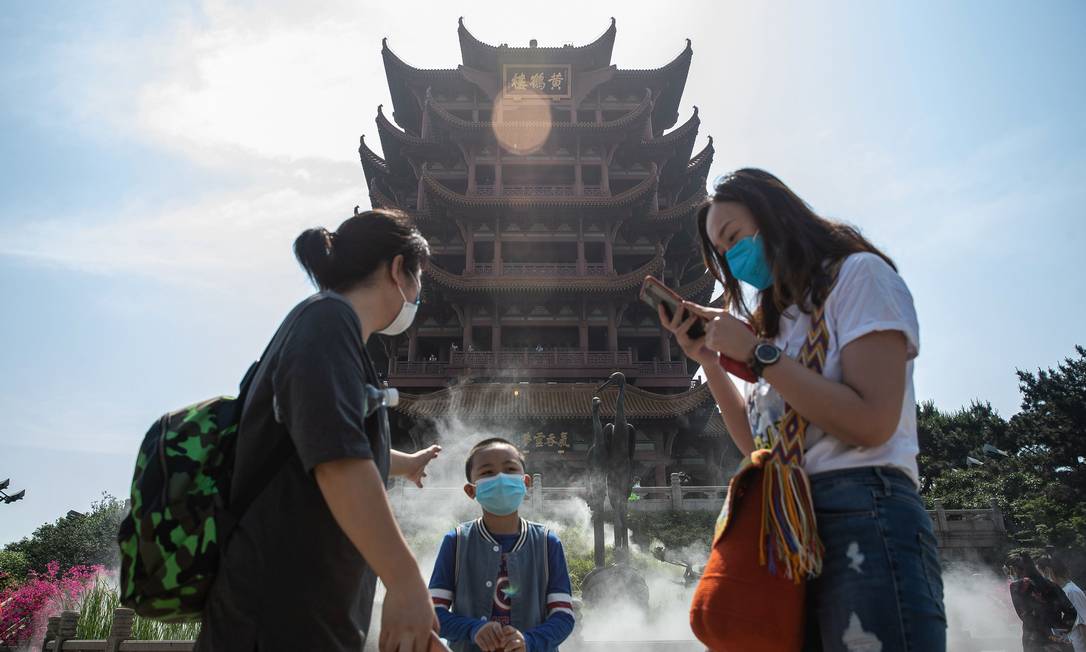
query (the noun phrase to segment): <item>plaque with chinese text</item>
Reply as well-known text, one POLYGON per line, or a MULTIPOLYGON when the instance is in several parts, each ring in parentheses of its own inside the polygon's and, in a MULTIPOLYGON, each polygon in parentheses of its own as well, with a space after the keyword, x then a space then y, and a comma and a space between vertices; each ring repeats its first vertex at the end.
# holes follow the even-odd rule
POLYGON ((569 433, 565 432, 556 433, 532 432, 524 432, 521 438, 521 451, 525 454, 535 450, 556 452, 562 454, 572 449, 572 442, 569 433))
POLYGON ((571 65, 503 65, 503 93, 505 97, 512 98, 521 97, 528 98, 541 96, 556 99, 566 99, 571 98, 571 65))

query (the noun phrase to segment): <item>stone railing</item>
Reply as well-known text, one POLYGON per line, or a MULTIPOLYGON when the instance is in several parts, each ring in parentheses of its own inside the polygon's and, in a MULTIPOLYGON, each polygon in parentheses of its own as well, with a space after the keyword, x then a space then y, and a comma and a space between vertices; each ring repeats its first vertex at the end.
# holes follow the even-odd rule
MULTIPOLYGON (((503 196, 530 197, 579 196, 574 185, 503 185, 501 190, 503 196)), ((493 184, 478 184, 474 194, 480 196, 493 196, 497 194, 497 187, 493 184)), ((601 186, 585 185, 580 196, 605 196, 606 194, 601 186)))
POLYGON ((188 652, 194 648, 195 642, 190 640, 170 641, 155 641, 131 640, 134 618, 134 613, 131 609, 119 608, 114 610, 113 618, 108 636, 105 640, 83 640, 75 638, 80 614, 75 611, 63 611, 60 616, 49 618, 41 650, 61 650, 69 652, 188 652))
MULTIPOLYGON (((936 509, 928 510, 941 549, 968 548, 989 548, 1006 541, 1007 534, 1002 512, 994 502, 988 509, 943 509, 940 501, 936 500, 936 509)), ((667 486, 634 487, 630 493, 637 498, 629 502, 629 510, 635 512, 694 511, 719 511, 727 496, 728 486, 706 486, 682 485, 679 474, 673 473, 667 486)), ((530 510, 542 510, 547 502, 578 498, 583 500, 587 498, 587 486, 556 487, 546 486, 541 474, 534 474, 532 487, 525 502, 530 510)), ((428 487, 426 491, 457 496, 463 495, 462 486, 450 487, 428 487)), ((390 490, 391 501, 405 500, 405 483, 397 481, 390 490)))
MULTIPOLYGON (((630 493, 638 498, 629 502, 629 509, 633 512, 701 511, 720 511, 727 494, 727 486, 705 486, 681 485, 680 474, 672 473, 668 487, 633 487, 630 493)), ((541 474, 534 474, 533 483, 525 500, 528 509, 537 512, 543 510, 546 503, 577 498, 583 500, 587 498, 587 486, 561 487, 545 486, 541 474)), ((463 496, 463 487, 435 487, 426 488, 438 500, 463 496)), ((406 483, 397 480, 388 491, 394 505, 410 498, 406 491, 406 483)))
MULTIPOLYGON (((577 263, 515 263, 503 262, 501 275, 530 276, 556 277, 593 276, 603 276, 608 274, 606 265, 601 263, 586 263, 582 272, 579 268, 577 263)), ((474 263, 473 273, 479 275, 497 275, 497 266, 493 263, 474 263)))

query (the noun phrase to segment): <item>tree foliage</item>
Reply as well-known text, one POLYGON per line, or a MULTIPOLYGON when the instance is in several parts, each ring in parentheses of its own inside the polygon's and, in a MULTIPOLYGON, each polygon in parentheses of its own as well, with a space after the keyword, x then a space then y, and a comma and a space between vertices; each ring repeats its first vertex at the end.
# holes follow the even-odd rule
POLYGON ((967 508, 987 505, 994 501, 1003 509, 1020 544, 1033 547, 1055 546, 1081 548, 1086 545, 1086 434, 1086 348, 1078 346, 1075 357, 1066 359, 1054 369, 1017 372, 1022 396, 1021 412, 1006 421, 986 404, 976 403, 958 412, 942 413, 931 402, 918 405, 918 432, 922 454, 918 457, 923 493, 929 504, 939 497, 947 508, 967 508))
POLYGON ((31 536, 5 546, 5 551, 22 553, 29 569, 38 572, 46 572, 50 562, 59 562, 61 568, 69 568, 82 565, 102 565, 108 568, 117 566, 119 555, 116 539, 119 525, 126 511, 125 502, 108 494, 103 494, 101 499, 93 503, 90 511, 86 514, 72 514, 38 527, 31 536))

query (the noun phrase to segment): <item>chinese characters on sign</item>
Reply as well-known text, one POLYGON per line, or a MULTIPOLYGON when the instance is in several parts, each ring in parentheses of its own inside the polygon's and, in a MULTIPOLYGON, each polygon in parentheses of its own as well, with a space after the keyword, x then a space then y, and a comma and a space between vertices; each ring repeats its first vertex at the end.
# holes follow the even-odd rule
POLYGON ((535 432, 525 432, 521 438, 521 450, 526 453, 535 450, 544 450, 555 451, 563 453, 571 448, 571 441, 568 432, 553 433, 535 432))
POLYGON ((534 97, 543 96, 555 99, 565 99, 571 97, 571 73, 569 65, 503 65, 503 90, 505 97, 534 97))

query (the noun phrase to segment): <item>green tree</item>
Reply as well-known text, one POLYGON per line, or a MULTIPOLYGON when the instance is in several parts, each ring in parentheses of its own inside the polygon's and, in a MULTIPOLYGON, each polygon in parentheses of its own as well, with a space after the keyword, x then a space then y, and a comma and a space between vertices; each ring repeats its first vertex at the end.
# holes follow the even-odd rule
POLYGON ((966 464, 966 457, 973 457, 983 462, 988 457, 983 450, 985 443, 1003 450, 1014 445, 1009 438, 1007 422, 987 403, 975 402, 967 408, 951 413, 940 412, 930 400, 917 406, 917 428, 920 451, 917 459, 921 481, 921 492, 927 494, 941 476, 966 464))
POLYGON ((1086 546, 1086 413, 1086 347, 1076 346, 1077 357, 1068 357, 1054 369, 1039 370, 1035 373, 1018 371, 1019 385, 1023 398, 1021 412, 1011 419, 1010 428, 1024 455, 1035 462, 1037 472, 1046 480, 1033 499, 1033 511, 1029 513, 1034 518, 1035 536, 1046 544, 1086 546))
POLYGON ((104 493, 101 499, 93 503, 90 511, 86 514, 72 514, 38 527, 31 536, 5 546, 6 551, 24 554, 29 570, 43 572, 48 561, 57 560, 63 570, 79 564, 101 564, 109 567, 117 564, 119 556, 116 540, 118 528, 126 510, 124 501, 104 493))
POLYGON ((939 497, 947 508, 971 508, 985 506, 995 500, 1005 512, 1017 540, 1023 545, 1039 548, 1047 546, 1083 548, 1086 544, 1086 451, 1086 347, 1076 347, 1077 358, 1068 358, 1054 369, 1017 373, 1023 398, 1021 412, 1005 423, 988 405, 977 403, 956 413, 941 413, 930 402, 918 406, 919 463, 924 496, 929 505, 939 497), (983 444, 993 444, 1008 454, 985 456, 983 444), (979 466, 964 463, 967 455, 984 462, 979 466))
POLYGON ((12 551, 4 550, 0 552, 0 591, 16 584, 20 583, 26 578, 29 568, 29 564, 25 554, 17 551, 12 551))

